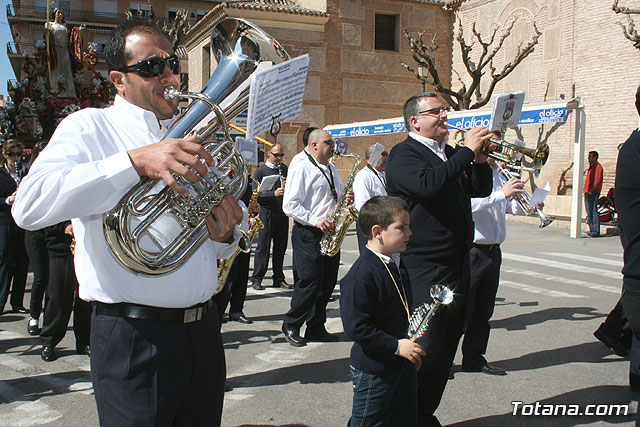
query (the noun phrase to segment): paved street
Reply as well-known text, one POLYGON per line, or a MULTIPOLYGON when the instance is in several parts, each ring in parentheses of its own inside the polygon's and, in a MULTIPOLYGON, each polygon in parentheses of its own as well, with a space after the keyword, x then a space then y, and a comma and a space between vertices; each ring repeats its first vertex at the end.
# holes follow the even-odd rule
MULTIPOLYGON (((456 372, 455 379, 449 382, 437 414, 442 424, 457 426, 631 426, 639 395, 628 390, 628 361, 611 353, 591 335, 618 300, 621 286, 622 251, 618 237, 570 239, 568 229, 550 227, 541 230, 531 223, 509 222, 507 243, 503 244, 503 270, 487 357, 490 362, 509 371, 507 377, 494 377, 479 373, 456 372), (582 411, 588 405, 620 404, 629 406, 629 416, 512 416, 513 400, 525 403, 579 405, 582 411)), ((226 396, 223 417, 223 426, 345 426, 349 417, 352 394, 348 370, 350 344, 342 332, 338 302, 329 302, 327 329, 342 335, 340 343, 312 343, 302 348, 294 348, 286 343, 280 330, 282 314, 288 309, 290 292, 268 287, 265 291, 248 290, 245 314, 255 321, 251 326, 230 322, 223 325, 228 381, 233 388, 226 396)), ((26 333, 27 315, 6 314, 0 317, 0 426, 97 426, 97 416, 90 383, 88 357, 76 355, 71 328, 59 348, 60 359, 49 364, 41 360, 39 341, 26 333)), ((343 245, 340 278, 357 257, 356 237, 352 231, 343 245)), ((287 280, 292 281, 290 253, 285 260, 287 280)), ((458 354, 454 370, 460 371, 461 358, 458 354)))

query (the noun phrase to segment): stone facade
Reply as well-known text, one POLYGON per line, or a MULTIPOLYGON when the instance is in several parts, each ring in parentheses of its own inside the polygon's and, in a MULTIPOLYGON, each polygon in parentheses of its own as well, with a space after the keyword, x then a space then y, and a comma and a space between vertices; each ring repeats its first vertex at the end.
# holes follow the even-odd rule
MULTIPOLYGON (((482 34, 487 34, 492 25, 502 25, 516 18, 513 34, 505 45, 504 53, 495 61, 498 68, 511 56, 519 42, 527 42, 530 38, 534 20, 542 35, 534 52, 507 78, 497 85, 496 93, 506 93, 521 90, 527 93, 526 102, 531 103, 581 97, 586 107, 586 151, 597 150, 605 172, 604 193, 614 185, 617 148, 638 125, 638 115, 634 104, 636 88, 640 82, 633 72, 640 52, 625 38, 618 22, 624 22, 624 17, 611 11, 612 1, 588 0, 577 2, 562 0, 466 0, 458 10, 468 41, 473 21, 482 34)), ((568 216, 571 204, 573 151, 575 135, 575 113, 570 113, 565 125, 523 126, 522 132, 529 147, 534 147, 543 138, 551 146, 551 155, 539 178, 530 177, 529 189, 550 182, 551 192, 546 202, 545 212, 568 216)), ((458 47, 453 43, 453 69, 462 69, 458 47)))
MULTIPOLYGON (((284 146, 286 154, 285 162, 302 149, 302 134, 309 125, 321 127, 334 124, 398 117, 402 114, 402 105, 409 96, 421 91, 421 84, 412 74, 402 67, 401 63, 413 64, 411 53, 401 29, 406 29, 410 32, 425 31, 429 40, 435 33, 442 48, 437 51, 442 75, 451 76, 451 37, 452 13, 443 11, 440 4, 412 1, 326 0, 326 18, 316 17, 312 23, 305 16, 289 15, 287 28, 277 25, 279 21, 276 13, 263 13, 259 22, 245 17, 260 26, 281 43, 293 58, 308 52, 310 56, 310 66, 302 114, 292 122, 284 124, 278 139, 284 146), (399 20, 398 51, 378 50, 374 49, 375 13, 397 15, 399 20)), ((189 34, 194 40, 188 42, 190 90, 199 90, 206 79, 201 70, 210 61, 202 56, 207 54, 207 39, 203 37, 196 43, 196 34, 189 34)), ((362 155, 367 145, 380 141, 388 148, 404 138, 403 133, 379 138, 349 138, 349 151, 362 155)), ((234 9, 230 3, 224 10, 231 17, 245 18, 244 10, 234 9)), ((344 171, 351 167, 346 162, 337 166, 344 171)), ((305 6, 314 4, 322 6, 322 2, 299 2, 305 6)))

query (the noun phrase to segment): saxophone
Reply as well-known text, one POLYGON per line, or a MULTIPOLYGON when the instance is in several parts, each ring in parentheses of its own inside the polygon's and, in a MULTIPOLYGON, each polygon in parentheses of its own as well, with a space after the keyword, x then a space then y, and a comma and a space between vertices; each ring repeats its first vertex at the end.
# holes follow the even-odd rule
POLYGON ((243 247, 238 246, 233 254, 229 258, 217 260, 218 266, 218 287, 214 293, 216 295, 221 292, 224 287, 232 265, 235 259, 240 252, 247 253, 250 251, 252 242, 259 229, 263 229, 264 225, 255 211, 260 184, 252 177, 249 178, 256 184, 255 190, 253 190, 251 198, 247 207, 249 214, 249 230, 246 234, 247 245, 243 247))
POLYGON ((358 210, 354 207, 352 203, 346 203, 346 194, 351 191, 355 177, 360 164, 360 158, 356 153, 345 154, 335 153, 330 161, 333 163, 336 159, 341 157, 354 159, 354 164, 350 171, 344 188, 338 200, 330 218, 334 225, 333 231, 323 236, 320 242, 320 251, 323 256, 335 256, 339 251, 343 240, 352 222, 358 218, 358 210))

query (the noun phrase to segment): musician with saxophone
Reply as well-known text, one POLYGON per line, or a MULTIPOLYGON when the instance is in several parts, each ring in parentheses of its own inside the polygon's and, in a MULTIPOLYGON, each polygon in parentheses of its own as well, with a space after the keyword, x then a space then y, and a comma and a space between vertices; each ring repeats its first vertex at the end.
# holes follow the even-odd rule
MULTIPOLYGON (((283 202, 283 212, 294 220, 291 239, 293 248, 294 266, 299 277, 294 286, 290 309, 285 315, 282 328, 286 340, 293 346, 300 347, 306 345, 306 340, 329 342, 338 340, 338 336, 328 333, 325 327, 326 317, 326 306, 336 285, 340 256, 323 256, 320 251, 320 242, 324 235, 333 232, 335 224, 329 219, 343 191, 343 183, 336 167, 329 161, 334 153, 335 142, 325 130, 317 129, 310 133, 305 159, 301 159, 290 167, 283 202), (300 335, 300 330, 306 320, 307 327, 304 340, 300 335)), ((353 202, 353 194, 349 192, 344 196, 348 202, 353 202)))
POLYGON ((281 162, 285 154, 281 143, 276 143, 266 152, 267 156, 265 163, 257 168, 254 174, 255 180, 260 184, 268 176, 278 176, 279 180, 271 181, 268 188, 261 186, 257 199, 260 206, 260 219, 264 226, 258 233, 256 249, 254 255, 254 266, 251 281, 254 290, 264 290, 262 282, 268 268, 271 244, 273 241, 272 271, 273 287, 280 287, 292 290, 293 286, 286 282, 283 270, 284 257, 287 247, 289 220, 282 210, 283 198, 288 167, 281 162))
POLYGON ((22 158, 24 151, 24 145, 19 141, 12 138, 3 143, 0 170, 0 314, 2 314, 10 293, 11 312, 18 313, 27 313, 23 303, 29 260, 25 246, 25 230, 17 226, 10 213, 11 207, 15 200, 17 189, 26 172, 26 168, 22 163, 22 158))
MULTIPOLYGON (((179 62, 167 37, 159 27, 146 21, 128 20, 114 28, 106 45, 105 54, 110 78, 117 92, 113 106, 102 109, 84 109, 70 115, 60 123, 47 146, 33 164, 29 175, 22 182, 12 211, 17 224, 33 230, 71 218, 76 241, 75 264, 81 298, 93 303, 90 343, 91 371, 100 424, 104 426, 169 424, 174 425, 219 425, 224 394, 225 362, 217 314, 212 296, 217 287, 217 258, 229 257, 235 250, 240 234, 236 227, 242 219, 242 210, 233 196, 227 194, 204 219, 208 236, 181 266, 168 273, 153 276, 142 274, 124 266, 110 250, 105 237, 104 217, 143 176, 164 181, 175 193, 186 194, 187 190, 176 182, 176 175, 192 183, 207 173, 207 165, 213 164, 213 157, 194 137, 162 139, 176 118, 177 102, 162 96, 168 86, 179 86, 179 62)), ((159 240, 175 234, 176 222, 154 224, 159 240)))
POLYGON ((415 306, 431 300, 429 289, 435 284, 445 285, 454 292, 454 302, 438 312, 431 321, 429 331, 418 341, 427 352, 418 374, 419 426, 440 426, 434 415, 442 396, 464 326, 464 304, 469 282, 469 250, 473 242, 473 227, 470 198, 488 196, 491 192, 491 169, 486 163, 487 156, 480 152, 489 144, 490 135, 486 127, 471 129, 465 134, 465 146, 457 150, 445 142, 448 134, 446 109, 435 93, 424 92, 411 97, 405 103, 403 110, 404 120, 409 134, 406 140, 394 146, 390 152, 386 168, 388 194, 402 198, 409 204, 411 225, 413 233, 402 259, 410 278, 415 306))
MULTIPOLYGON (((470 252, 471 275, 468 300, 466 310, 466 325, 462 348, 463 359, 462 364, 463 370, 469 372, 480 372, 491 375, 507 375, 506 371, 488 363, 484 355, 487 349, 490 330, 489 321, 494 311, 495 299, 498 289, 501 263, 502 259, 500 244, 506 239, 506 213, 517 215, 527 215, 516 200, 517 195, 524 193, 522 182, 516 177, 506 180, 493 158, 489 158, 488 162, 492 169, 493 184, 492 193, 485 198, 472 198, 471 202, 474 225, 474 242, 470 252)), ((501 167, 506 167, 503 161, 501 167)))

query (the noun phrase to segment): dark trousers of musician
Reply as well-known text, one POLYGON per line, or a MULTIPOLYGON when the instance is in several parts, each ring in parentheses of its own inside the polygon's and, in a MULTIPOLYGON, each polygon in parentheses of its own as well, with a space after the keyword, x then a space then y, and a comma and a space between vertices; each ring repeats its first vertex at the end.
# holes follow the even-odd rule
POLYGON ((362 254, 365 249, 368 242, 367 238, 362 234, 359 223, 357 221, 356 224, 356 229, 358 245, 359 253, 362 254))
POLYGON ((483 355, 486 353, 490 331, 489 321, 493 315, 496 295, 498 290, 502 257, 499 245, 474 245, 470 251, 470 277, 469 296, 467 302, 464 338, 462 347, 463 359, 463 368, 468 369, 477 369, 487 363, 483 355))
POLYGON ((98 410, 99 422, 101 427, 142 426, 220 426, 221 419, 226 371, 224 354, 217 311, 215 305, 199 320, 188 323, 172 323, 167 321, 121 317, 97 314, 94 307, 91 334, 91 376, 98 410))
POLYGON ((284 281, 285 277, 283 271, 283 261, 287 246, 289 222, 289 218, 281 212, 276 212, 267 208, 262 208, 260 212, 260 218, 264 225, 263 229, 259 230, 257 238, 257 245, 254 254, 254 267, 251 279, 252 283, 261 282, 266 274, 269 263, 271 241, 273 243, 272 272, 273 283, 277 284, 284 281))
POLYGON ((69 254, 61 257, 49 257, 49 284, 47 288, 48 299, 44 312, 43 326, 40 335, 41 345, 55 347, 64 337, 73 309, 73 324, 76 343, 76 348, 81 348, 89 344, 91 323, 91 314, 92 308, 90 303, 80 299, 77 293, 78 286, 73 263, 73 256, 69 254))
POLYGON ((30 304, 29 309, 30 313, 30 317, 38 319, 42 311, 45 292, 49 279, 49 256, 46 247, 44 230, 27 231, 25 233, 25 246, 29 257, 31 268, 34 275, 31 287, 30 304))
POLYGON ((422 366, 418 373, 418 420, 421 427, 430 426, 440 426, 437 418, 433 415, 440 403, 464 327, 465 309, 469 283, 469 259, 467 255, 462 262, 457 262, 439 264, 427 262, 422 262, 414 266, 406 266, 411 282, 413 295, 414 307, 426 301, 431 301, 429 291, 432 284, 442 284, 448 286, 454 293, 454 300, 447 308, 439 311, 430 322, 428 331, 418 342, 422 345, 426 353, 422 360, 422 366))
POLYGON ((25 290, 29 261, 24 242, 24 230, 19 228, 14 224, 0 224, 0 313, 2 313, 8 298, 12 309, 19 309, 23 307, 23 301, 25 290))
POLYGON ((303 324, 307 322, 307 332, 311 331, 324 330, 324 325, 326 321, 326 306, 332 294, 336 284, 340 259, 340 253, 333 257, 321 256, 320 251, 320 244, 323 234, 318 228, 304 225, 294 222, 292 233, 292 244, 295 255, 294 262, 298 277, 295 286, 291 302, 290 310, 285 315, 283 323, 286 329, 299 331, 303 324))
MULTIPOLYGON (((626 316, 633 332, 633 336, 636 340, 640 340, 640 289, 637 282, 632 285, 628 285, 623 281, 622 304, 626 316)), ((635 350, 632 343, 632 363, 630 367, 630 375, 637 365, 637 347, 635 350)), ((636 418, 636 425, 640 425, 640 411, 637 411, 636 418)))
POLYGON ((233 313, 242 313, 247 291, 247 286, 251 253, 247 253, 239 252, 230 268, 223 290, 213 298, 218 308, 220 323, 227 308, 230 302, 229 314, 231 318, 233 313))

